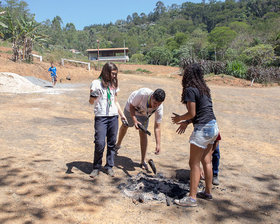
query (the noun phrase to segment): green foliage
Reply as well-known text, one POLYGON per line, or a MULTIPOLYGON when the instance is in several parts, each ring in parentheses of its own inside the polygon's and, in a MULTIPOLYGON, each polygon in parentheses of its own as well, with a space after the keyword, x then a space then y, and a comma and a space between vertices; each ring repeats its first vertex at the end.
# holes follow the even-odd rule
MULTIPOLYGON (((207 60, 207 71, 218 73, 223 70, 224 61, 242 61, 252 65, 257 64, 263 66, 279 66, 280 47, 280 0, 248 0, 236 1, 232 0, 216 1, 210 0, 199 3, 185 2, 181 5, 173 4, 167 8, 160 0, 156 3, 153 11, 147 14, 143 13, 139 14, 135 12, 127 16, 127 20, 118 20, 114 23, 89 25, 82 30, 77 30, 74 24, 70 22, 65 25, 59 15, 43 22, 36 29, 36 33, 49 37, 48 41, 40 45, 36 43, 34 45, 35 49, 43 54, 47 51, 52 53, 53 60, 63 57, 71 58, 79 56, 70 54, 67 49, 75 49, 81 51, 85 56, 87 49, 97 48, 97 39, 100 48, 121 47, 125 44, 129 49, 129 55, 133 63, 145 63, 169 65, 178 65, 182 59, 201 61, 207 60), (274 57, 269 48, 260 45, 270 45, 274 50, 274 54, 279 57, 274 57), (209 60, 218 61, 210 64, 209 60)), ((4 0, 0 7, 0 11, 6 11, 11 15, 8 23, 4 14, 0 14, 0 34, 2 38, 20 46, 22 39, 16 35, 19 29, 18 21, 22 24, 21 17, 27 22, 32 21, 33 16, 29 11, 27 3, 20 0, 4 0)))
POLYGON ((208 37, 209 42, 215 45, 218 52, 220 50, 223 57, 223 54, 227 49, 231 43, 235 38, 237 35, 237 33, 229 28, 230 27, 215 27, 211 32, 208 37))
POLYGON ((260 44, 253 47, 247 48, 247 49, 243 51, 242 55, 240 57, 245 63, 249 65, 260 66, 264 66, 268 65, 273 62, 274 56, 274 50, 272 46, 268 44, 260 44))
POLYGON ((137 72, 151 74, 152 72, 151 71, 144 69, 139 68, 135 70, 137 71, 137 72))
POLYGON ((226 72, 227 74, 238 78, 246 78, 247 70, 248 70, 246 65, 243 62, 239 61, 229 61, 228 63, 227 61, 226 72))
POLYGON ((147 59, 148 63, 158 65, 169 65, 172 59, 172 55, 170 51, 167 49, 163 47, 154 47, 148 52, 146 56, 146 61, 147 59))
POLYGON ((140 64, 145 62, 145 56, 144 55, 139 53, 140 54, 133 54, 131 58, 130 57, 130 61, 135 63, 140 64))
POLYGON ((246 24, 248 23, 236 21, 234 22, 229 23, 229 27, 233 30, 238 33, 246 32, 250 29, 250 25, 246 24))
POLYGON ((139 69, 133 70, 121 70, 120 72, 124 73, 125 74, 141 74, 142 73, 151 74, 152 72, 145 69, 137 68, 139 69))

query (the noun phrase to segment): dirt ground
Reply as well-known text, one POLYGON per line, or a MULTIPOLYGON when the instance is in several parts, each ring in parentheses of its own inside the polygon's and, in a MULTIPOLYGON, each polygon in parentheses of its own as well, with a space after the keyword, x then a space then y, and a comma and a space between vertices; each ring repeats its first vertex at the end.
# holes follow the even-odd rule
MULTIPOLYGON (((174 205, 168 206, 163 202, 149 201, 145 203, 134 204, 131 199, 123 195, 118 188, 119 184, 126 182, 127 178, 140 172, 139 164, 140 158, 139 137, 134 128, 130 129, 115 160, 115 177, 111 178, 103 172, 94 180, 88 178, 92 168, 93 152, 93 108, 88 102, 90 80, 97 77, 98 71, 88 71, 68 65, 64 67, 58 66, 58 73, 62 83, 66 83, 65 77, 70 73, 72 86, 71 91, 57 86, 57 91, 51 94, 45 93, 20 94, 0 93, 0 223, 23 223, 27 224, 40 223, 169 223, 280 223, 280 178, 279 151, 280 141, 279 137, 280 127, 280 86, 265 88, 249 87, 250 82, 236 81, 238 86, 229 85, 226 77, 210 78, 208 82, 211 89, 215 112, 222 137, 220 145, 221 154, 220 169, 220 185, 213 188, 214 201, 198 200, 199 206, 195 208, 185 208, 174 205)), ((157 157, 154 153, 155 144, 154 133, 149 139, 147 159, 153 158, 159 172, 174 180, 180 176, 187 180, 189 152, 188 138, 192 130, 190 125, 185 134, 178 136, 175 132, 177 127, 171 123, 172 112, 185 113, 185 107, 180 103, 181 85, 180 76, 176 75, 177 68, 165 68, 155 66, 148 69, 153 70, 151 75, 119 73, 120 87, 119 100, 122 107, 133 90, 143 87, 154 89, 159 87, 165 89, 167 96, 164 106, 164 119, 162 125, 162 152, 157 157)), ((3 56, 0 59, 0 71, 11 72, 26 76, 33 76, 49 80, 48 63, 16 64, 3 56)), ((153 117, 148 130, 153 131, 153 117)), ((128 66, 123 69, 135 69, 128 66)))

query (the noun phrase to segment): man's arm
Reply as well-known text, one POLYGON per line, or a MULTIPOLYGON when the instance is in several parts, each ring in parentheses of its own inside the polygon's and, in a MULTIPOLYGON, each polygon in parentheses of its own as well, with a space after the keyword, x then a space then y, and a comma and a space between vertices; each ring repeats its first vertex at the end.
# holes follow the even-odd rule
POLYGON ((155 122, 154 125, 154 129, 156 144, 155 154, 159 154, 161 150, 161 127, 160 123, 155 122))
POLYGON ((130 113, 134 123, 136 129, 139 129, 138 124, 139 123, 140 123, 137 119, 135 113, 135 107, 131 104, 129 105, 130 109, 130 113))

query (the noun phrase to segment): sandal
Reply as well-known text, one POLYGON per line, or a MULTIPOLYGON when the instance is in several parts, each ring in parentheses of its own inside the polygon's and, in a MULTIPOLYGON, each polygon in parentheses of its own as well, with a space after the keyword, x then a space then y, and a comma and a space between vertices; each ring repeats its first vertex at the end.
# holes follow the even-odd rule
POLYGON ((140 164, 140 168, 142 168, 144 170, 148 171, 149 169, 148 168, 148 164, 145 162, 140 164))

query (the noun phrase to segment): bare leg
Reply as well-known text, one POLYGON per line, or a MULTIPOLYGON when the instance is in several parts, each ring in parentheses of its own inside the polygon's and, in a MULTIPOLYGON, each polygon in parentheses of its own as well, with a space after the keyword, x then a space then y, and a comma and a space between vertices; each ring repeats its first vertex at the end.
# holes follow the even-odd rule
POLYGON ((141 155, 141 163, 143 164, 145 162, 147 149, 147 144, 148 140, 147 138, 147 134, 143 132, 140 129, 139 132, 140 139, 141 155))
POLYGON ((121 146, 122 141, 124 137, 126 134, 128 127, 123 125, 122 124, 119 130, 118 140, 116 144, 116 146, 121 146))
POLYGON ((196 199, 197 189, 199 183, 200 177, 200 163, 202 156, 204 152, 204 149, 197 146, 193 144, 191 144, 190 147, 190 158, 189 163, 191 171, 190 172, 190 192, 189 196, 194 199, 196 199))
POLYGON ((203 166, 205 177, 205 185, 206 183, 205 191, 207 194, 211 194, 212 184, 213 173, 212 170, 212 157, 213 149, 212 151, 213 145, 208 145, 207 149, 204 152, 201 161, 203 166))

